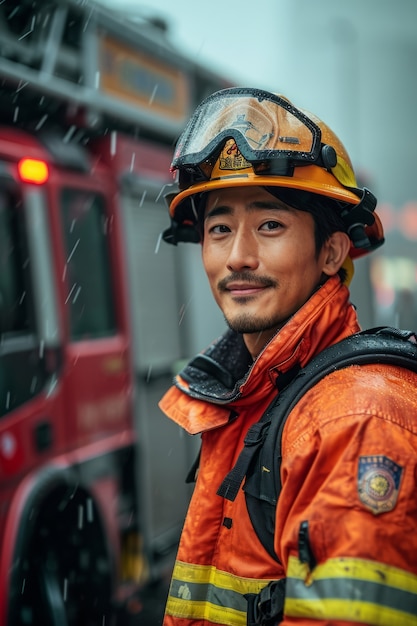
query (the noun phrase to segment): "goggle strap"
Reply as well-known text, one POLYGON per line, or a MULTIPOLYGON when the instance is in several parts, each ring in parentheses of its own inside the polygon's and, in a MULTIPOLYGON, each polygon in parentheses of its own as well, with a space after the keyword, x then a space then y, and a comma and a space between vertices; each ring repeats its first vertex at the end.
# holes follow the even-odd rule
POLYGON ((349 205, 342 211, 341 215, 348 227, 354 224, 359 223, 370 226, 375 222, 375 218, 373 214, 377 203, 375 196, 366 188, 360 189, 353 187, 345 187, 361 199, 357 205, 349 205))
POLYGON ((361 189, 350 187, 345 187, 361 198, 357 205, 350 205, 340 214, 347 226, 349 236, 355 248, 362 248, 367 249, 371 248, 371 243, 365 229, 366 226, 370 226, 375 222, 375 218, 373 214, 376 206, 376 197, 366 188, 361 189))
POLYGON ((171 220, 171 226, 162 232, 162 240, 173 245, 177 245, 179 242, 192 243, 200 243, 201 238, 194 224, 184 223, 179 223, 172 219, 171 220))

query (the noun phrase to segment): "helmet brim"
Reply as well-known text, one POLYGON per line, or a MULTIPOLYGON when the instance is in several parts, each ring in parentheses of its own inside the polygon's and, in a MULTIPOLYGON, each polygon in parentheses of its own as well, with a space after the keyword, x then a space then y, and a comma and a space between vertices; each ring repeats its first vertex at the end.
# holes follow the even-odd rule
MULTIPOLYGON (((292 177, 285 176, 281 177, 256 174, 249 170, 230 175, 226 175, 206 181, 194 184, 189 188, 172 195, 168 198, 170 217, 177 221, 196 222, 195 212, 191 206, 191 198, 220 189, 239 187, 279 187, 303 191, 307 191, 339 201, 354 205, 359 204, 359 197, 347 188, 335 185, 335 180, 331 173, 315 166, 296 167, 292 177)), ((352 259, 359 258, 383 244, 384 240, 382 224, 378 216, 374 211, 375 222, 364 229, 370 241, 370 246, 366 248, 357 248, 352 245, 349 254, 352 259)))

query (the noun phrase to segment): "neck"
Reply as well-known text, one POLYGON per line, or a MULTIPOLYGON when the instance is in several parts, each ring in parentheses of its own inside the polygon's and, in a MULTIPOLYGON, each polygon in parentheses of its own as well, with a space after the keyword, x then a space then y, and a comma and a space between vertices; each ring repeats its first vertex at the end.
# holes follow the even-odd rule
POLYGON ((246 346, 254 361, 265 346, 272 338, 276 334, 279 329, 277 328, 267 330, 258 332, 259 333, 252 333, 244 334, 243 337, 246 346))

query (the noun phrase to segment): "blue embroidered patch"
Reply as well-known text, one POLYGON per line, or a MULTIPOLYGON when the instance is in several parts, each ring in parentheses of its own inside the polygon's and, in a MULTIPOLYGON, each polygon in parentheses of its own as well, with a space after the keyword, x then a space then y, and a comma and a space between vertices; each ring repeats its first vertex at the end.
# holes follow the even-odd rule
POLYGON ((364 505, 376 515, 386 512, 391 511, 396 505, 403 468, 387 457, 382 455, 374 455, 360 457, 358 467, 358 492, 360 500, 364 505))

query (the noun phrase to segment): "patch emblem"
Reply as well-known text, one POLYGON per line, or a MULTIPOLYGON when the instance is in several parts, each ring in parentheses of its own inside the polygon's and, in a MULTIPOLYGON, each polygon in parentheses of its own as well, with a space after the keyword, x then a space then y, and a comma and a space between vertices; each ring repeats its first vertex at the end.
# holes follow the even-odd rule
POLYGON ((403 468, 387 457, 381 455, 360 457, 358 467, 358 492, 360 500, 375 515, 390 511, 395 507, 397 500, 403 468))

